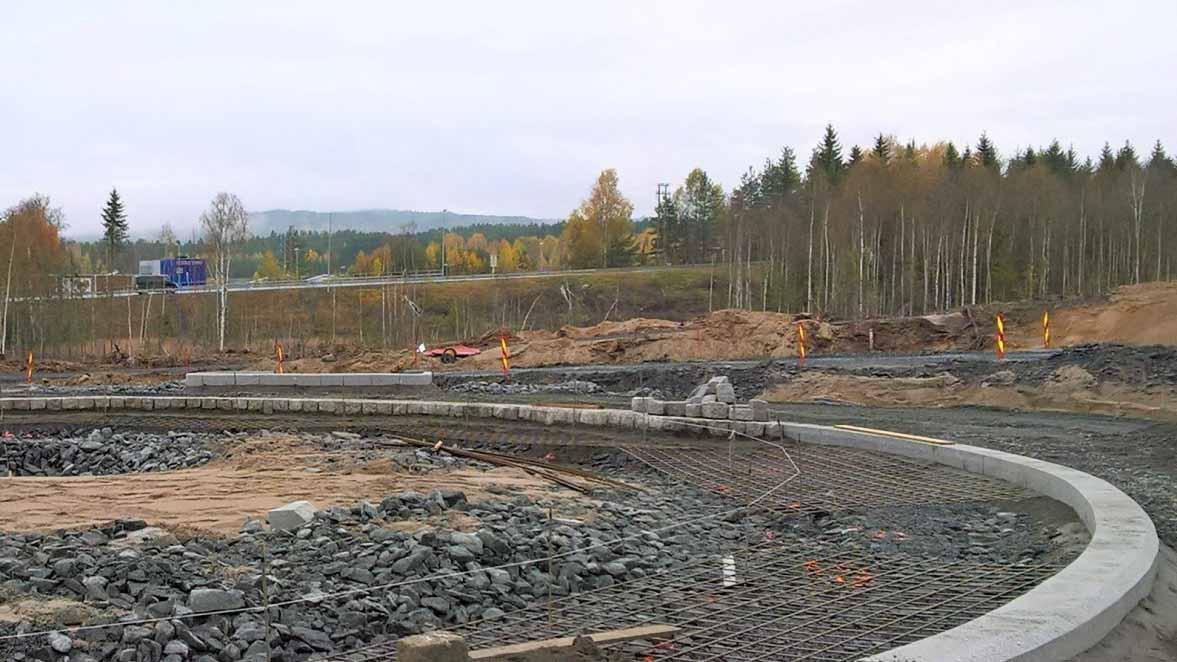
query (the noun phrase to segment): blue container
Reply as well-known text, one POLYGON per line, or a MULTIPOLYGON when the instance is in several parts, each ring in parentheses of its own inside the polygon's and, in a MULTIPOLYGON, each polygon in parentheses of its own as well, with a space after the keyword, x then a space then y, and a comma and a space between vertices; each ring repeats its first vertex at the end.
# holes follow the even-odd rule
POLYGON ((165 258, 160 260, 160 273, 165 276, 177 287, 187 287, 204 285, 207 281, 207 270, 205 260, 198 258, 165 258))

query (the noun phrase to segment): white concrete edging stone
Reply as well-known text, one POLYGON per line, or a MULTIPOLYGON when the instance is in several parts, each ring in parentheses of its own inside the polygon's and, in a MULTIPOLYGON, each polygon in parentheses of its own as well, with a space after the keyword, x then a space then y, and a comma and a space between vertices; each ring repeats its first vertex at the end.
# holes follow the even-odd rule
POLYGON ((997 609, 950 630, 871 657, 870 662, 1057 662, 1068 659, 1099 643, 1152 589, 1160 546, 1153 523, 1137 503, 1108 482, 1072 468, 1014 454, 960 444, 938 445, 817 425, 691 419, 650 415, 624 410, 603 410, 470 402, 337 398, 173 396, 0 397, 0 409, 25 411, 90 410, 200 410, 323 413, 384 416, 413 415, 488 418, 531 421, 548 425, 610 426, 631 429, 698 432, 700 424, 708 426, 711 435, 725 437, 732 431, 771 438, 784 434, 805 442, 858 448, 934 462, 1011 482, 1059 501, 1074 509, 1091 533, 1091 542, 1075 561, 1022 596, 997 609))

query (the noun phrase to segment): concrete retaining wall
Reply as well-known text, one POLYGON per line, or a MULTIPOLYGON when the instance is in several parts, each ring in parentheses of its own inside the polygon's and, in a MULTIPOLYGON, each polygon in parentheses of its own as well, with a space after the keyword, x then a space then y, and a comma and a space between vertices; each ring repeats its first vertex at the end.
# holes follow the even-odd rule
POLYGON ((1052 662, 1069 659, 1100 641, 1149 593, 1155 576, 1159 544, 1153 524, 1141 507, 1111 484, 1075 469, 1022 456, 959 444, 939 445, 827 427, 789 423, 694 419, 651 415, 621 410, 602 410, 468 402, 434 402, 384 399, 179 396, 123 397, 117 395, 37 398, 0 398, 0 409, 20 411, 101 410, 201 410, 320 413, 381 416, 413 415, 494 418, 557 425, 609 426, 667 432, 704 432, 723 438, 734 432, 772 439, 784 435, 807 442, 852 447, 931 461, 1012 482, 1063 502, 1075 510, 1092 534, 1091 543, 1073 563, 1026 594, 981 617, 953 629, 873 657, 874 662, 1052 662))
POLYGON ((427 386, 432 385, 432 372, 384 373, 292 373, 252 372, 238 371, 236 372, 197 372, 185 374, 185 386, 194 388, 207 387, 251 386, 292 387, 304 387, 311 388, 337 386, 362 387, 427 386))

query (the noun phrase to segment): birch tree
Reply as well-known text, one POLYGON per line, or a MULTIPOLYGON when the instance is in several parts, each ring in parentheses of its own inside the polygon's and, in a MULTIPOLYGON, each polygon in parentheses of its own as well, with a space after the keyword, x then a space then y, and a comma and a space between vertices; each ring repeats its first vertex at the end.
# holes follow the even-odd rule
POLYGON ((204 239, 213 258, 212 273, 218 285, 217 304, 218 348, 222 353, 225 349, 225 343, 228 312, 228 287, 233 255, 237 245, 246 238, 248 230, 248 217, 243 205, 237 196, 231 193, 221 192, 216 195, 205 212, 200 216, 200 222, 204 235, 204 239))

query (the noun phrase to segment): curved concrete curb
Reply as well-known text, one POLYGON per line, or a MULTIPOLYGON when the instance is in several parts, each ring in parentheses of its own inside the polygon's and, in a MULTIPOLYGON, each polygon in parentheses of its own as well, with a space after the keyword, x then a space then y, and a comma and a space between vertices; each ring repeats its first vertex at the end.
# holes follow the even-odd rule
POLYGON ((959 444, 941 445, 915 442, 899 438, 814 425, 694 419, 650 415, 621 410, 600 410, 508 404, 333 398, 144 396, 72 396, 68 397, 0 398, 0 409, 22 411, 99 410, 210 410, 270 413, 292 412, 382 416, 417 415, 530 421, 547 425, 584 425, 698 433, 703 424, 712 435, 726 437, 731 431, 770 438, 786 435, 806 442, 859 448, 939 463, 1011 482, 1056 499, 1075 510, 1093 536, 1087 548, 1073 563, 1029 592, 999 608, 961 626, 867 659, 876 662, 1055 662, 1071 658, 1098 643, 1150 592, 1155 575, 1160 544, 1152 521, 1137 503, 1106 481, 1068 467, 1008 453, 959 444))

